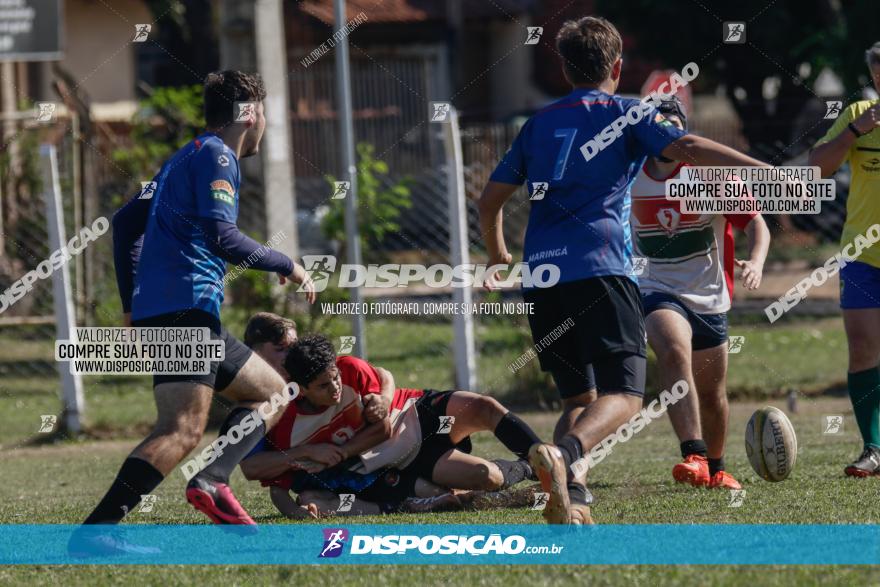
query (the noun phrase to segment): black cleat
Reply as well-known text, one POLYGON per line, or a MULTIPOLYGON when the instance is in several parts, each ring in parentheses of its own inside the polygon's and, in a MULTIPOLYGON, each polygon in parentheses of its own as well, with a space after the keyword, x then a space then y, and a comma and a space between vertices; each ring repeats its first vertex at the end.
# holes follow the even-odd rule
POLYGON ((880 476, 880 449, 872 446, 867 446, 856 461, 846 467, 844 472, 848 476, 862 478, 872 476, 880 476))

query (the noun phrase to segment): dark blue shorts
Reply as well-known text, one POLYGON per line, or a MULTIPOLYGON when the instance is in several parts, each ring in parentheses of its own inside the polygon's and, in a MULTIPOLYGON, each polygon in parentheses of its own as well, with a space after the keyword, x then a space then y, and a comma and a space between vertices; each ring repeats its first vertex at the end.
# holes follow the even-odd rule
POLYGON ((661 309, 666 309, 674 311, 686 319, 692 328, 692 350, 698 351, 716 347, 726 343, 728 339, 728 323, 726 313, 714 314, 705 314, 697 313, 687 307, 681 299, 674 295, 658 292, 653 292, 642 295, 642 301, 646 317, 652 312, 661 309))
POLYGON ((840 308, 845 309, 861 309, 880 308, 880 268, 861 262, 855 261, 846 264, 840 271, 840 308))

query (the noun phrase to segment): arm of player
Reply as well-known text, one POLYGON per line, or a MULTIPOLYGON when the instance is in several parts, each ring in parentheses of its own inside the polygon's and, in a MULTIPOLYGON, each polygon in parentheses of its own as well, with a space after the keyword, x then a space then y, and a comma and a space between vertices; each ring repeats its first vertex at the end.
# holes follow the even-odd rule
POLYGON ((347 442, 339 447, 343 453, 344 459, 343 460, 357 456, 390 438, 392 434, 391 419, 386 417, 380 421, 365 426, 359 431, 347 442))
MULTIPOLYGON (((201 218, 201 226, 206 236, 207 243, 211 251, 227 262, 238 264, 246 263, 248 268, 277 273, 283 278, 290 278, 293 282, 308 285, 311 281, 302 267, 298 267, 287 255, 259 243, 241 232, 234 223, 212 218, 201 218)), ((310 303, 314 303, 315 299, 314 286, 310 290, 307 286, 305 290, 310 303)))
POLYGON ((763 268, 767 255, 771 238, 770 233, 765 221, 761 215, 757 215, 744 227, 748 240, 749 260, 735 260, 736 265, 742 270, 743 286, 750 290, 757 289, 761 284, 763 268))
POLYGON ((140 257, 144 234, 149 214, 151 199, 140 199, 140 192, 112 216, 113 255, 116 278, 119 294, 121 299, 125 325, 130 326, 130 317, 136 270, 140 257))
MULTIPOLYGON (((848 128, 848 109, 846 114, 842 115, 829 131, 828 135, 835 134, 834 138, 827 140, 823 138, 821 143, 814 147, 809 156, 808 165, 820 167, 823 179, 832 176, 844 162, 851 148, 857 139, 856 135, 848 128)), ((867 110, 851 123, 861 134, 866 134, 872 131, 880 125, 880 102, 867 110)))
MULTIPOLYGON (((503 232, 503 207, 519 186, 517 185, 489 181, 481 194, 478 204, 481 232, 489 254, 489 265, 508 264, 513 260, 507 249, 503 232)), ((495 283, 498 278, 497 272, 492 272, 483 287, 489 291, 497 289, 495 283)))
POLYGON ((662 154, 666 158, 684 162, 698 166, 745 166, 770 167, 770 165, 741 153, 731 148, 711 140, 691 134, 687 134, 673 141, 663 149, 662 154))
POLYGON ((393 375, 386 369, 379 367, 375 367, 380 379, 381 390, 379 394, 370 394, 365 397, 364 418, 369 423, 375 423, 387 417, 391 406, 396 389, 396 385, 393 375))
POLYGON ((308 519, 310 518, 317 519, 317 508, 313 505, 309 508, 299 505, 291 495, 289 490, 279 487, 272 486, 270 489, 270 498, 273 504, 279 512, 289 518, 296 519, 308 519))
MULTIPOLYGON (((315 460, 315 451, 311 450, 317 445, 302 445, 282 451, 269 450, 256 453, 249 456, 240 463, 241 471, 248 480, 269 480, 274 479, 293 469, 302 469, 308 472, 313 472, 310 467, 305 467, 295 461, 302 459, 315 460)), ((342 454, 340 450, 337 462, 342 461, 342 454)))

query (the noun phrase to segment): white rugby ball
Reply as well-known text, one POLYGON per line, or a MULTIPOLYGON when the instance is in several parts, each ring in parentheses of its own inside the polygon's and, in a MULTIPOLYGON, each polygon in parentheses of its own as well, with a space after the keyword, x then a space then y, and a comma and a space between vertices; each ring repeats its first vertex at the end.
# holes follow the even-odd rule
POLYGON ((752 467, 759 476, 768 481, 775 482, 782 481, 789 476, 795 465, 797 454, 797 440, 793 426, 785 414, 777 408, 768 406, 758 410, 754 413, 748 422, 745 435, 746 452, 752 467))

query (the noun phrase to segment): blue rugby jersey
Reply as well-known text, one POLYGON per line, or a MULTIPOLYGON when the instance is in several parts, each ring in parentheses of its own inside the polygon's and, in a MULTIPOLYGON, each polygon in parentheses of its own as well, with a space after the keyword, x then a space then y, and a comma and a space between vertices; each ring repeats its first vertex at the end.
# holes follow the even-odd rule
POLYGON ((593 89, 575 89, 572 93, 542 109, 528 120, 490 178, 493 182, 520 185, 525 181, 532 201, 524 246, 524 259, 531 269, 545 263, 558 265, 561 273, 560 283, 600 276, 614 275, 631 277, 632 247, 629 222, 631 185, 647 157, 659 155, 670 143, 686 134, 667 121, 655 108, 643 105, 641 101, 612 95, 593 89), (606 129, 632 108, 644 107, 644 114, 638 122, 617 127, 613 133, 606 129))

